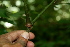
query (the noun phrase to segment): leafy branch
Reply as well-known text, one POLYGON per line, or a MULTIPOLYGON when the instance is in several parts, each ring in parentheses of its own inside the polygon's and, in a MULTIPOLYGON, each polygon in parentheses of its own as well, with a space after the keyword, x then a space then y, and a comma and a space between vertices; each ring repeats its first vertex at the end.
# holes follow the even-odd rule
POLYGON ((27 0, 24 0, 24 4, 26 17, 26 26, 28 30, 29 33, 31 26, 32 28, 32 24, 34 24, 41 15, 45 12, 47 8, 55 2, 55 0, 54 0, 47 6, 41 11, 33 21, 30 20, 29 10, 29 6, 27 0))
POLYGON ((45 12, 47 8, 55 2, 55 0, 53 0, 51 3, 42 10, 32 22, 34 24, 41 15, 45 12))

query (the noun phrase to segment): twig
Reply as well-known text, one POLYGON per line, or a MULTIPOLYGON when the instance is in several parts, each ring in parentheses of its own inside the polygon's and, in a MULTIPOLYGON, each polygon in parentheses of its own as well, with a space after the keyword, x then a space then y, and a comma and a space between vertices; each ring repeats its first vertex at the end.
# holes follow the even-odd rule
POLYGON ((51 3, 42 10, 32 22, 34 24, 36 20, 37 22, 37 20, 45 11, 51 4, 52 6, 52 2, 53 4, 55 0, 53 0, 51 3))
POLYGON ((28 28, 27 29, 32 27, 32 24, 30 19, 29 10, 29 6, 27 0, 24 0, 24 4, 26 17, 26 25, 24 25, 28 28))

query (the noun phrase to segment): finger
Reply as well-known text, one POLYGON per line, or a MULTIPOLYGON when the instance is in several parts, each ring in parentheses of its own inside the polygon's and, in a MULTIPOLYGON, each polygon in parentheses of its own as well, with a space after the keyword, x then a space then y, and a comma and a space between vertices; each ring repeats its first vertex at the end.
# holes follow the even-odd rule
POLYGON ((30 34, 29 39, 34 39, 35 37, 35 35, 31 32, 29 32, 29 36, 30 34))
POLYGON ((34 47, 34 43, 32 41, 28 41, 27 46, 28 47, 34 47))
POLYGON ((15 43, 14 45, 17 44, 19 44, 23 47, 25 47, 27 43, 28 40, 24 38, 20 37, 15 43))
POLYGON ((12 42, 13 41, 17 39, 22 33, 27 32, 24 30, 17 30, 19 31, 15 31, 5 34, 7 35, 6 38, 10 41, 12 42))
POLYGON ((26 46, 26 44, 29 38, 29 33, 28 32, 24 32, 24 33, 20 35, 21 36, 17 39, 16 43, 20 43, 22 46, 26 46))
MULTIPOLYGON (((19 31, 15 31, 5 34, 6 38, 10 41, 13 41, 19 37, 22 33, 27 32, 24 30, 17 30, 19 31)), ((35 36, 32 32, 28 33, 30 34, 29 39, 33 39, 35 36)))
MULTIPOLYGON (((23 46, 19 43, 17 43, 13 45, 7 45, 9 44, 2 46, 5 47, 26 47, 24 46, 23 46)), ((28 47, 34 47, 34 43, 32 41, 28 41, 27 46, 28 47)))

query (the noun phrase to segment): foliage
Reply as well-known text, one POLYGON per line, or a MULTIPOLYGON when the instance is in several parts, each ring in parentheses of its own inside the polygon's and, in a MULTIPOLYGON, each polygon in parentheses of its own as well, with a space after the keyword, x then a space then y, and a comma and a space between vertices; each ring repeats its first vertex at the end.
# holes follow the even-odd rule
MULTIPOLYGON (((33 26, 33 29, 30 31, 34 33, 36 37, 34 38, 36 39, 32 40, 35 44, 36 46, 34 47, 70 47, 70 40, 69 36, 70 30, 70 13, 69 15, 70 11, 70 1, 68 0, 57 0, 43 13, 35 23, 33 26)), ((7 0, 3 1, 4 0, 0 1, 0 34, 2 34, 15 30, 26 30, 25 24, 25 20, 26 16, 24 10, 25 10, 24 5, 24 4, 23 0, 20 0, 21 4, 22 5, 15 5, 16 1, 16 0, 8 2, 10 3, 9 5, 6 1, 7 0), (10 25, 13 27, 9 27, 11 28, 5 26, 5 23, 10 23, 14 25, 10 25), (17 11, 13 11, 15 10, 16 7, 17 9, 17 11), (14 7, 14 10, 11 8, 14 7), (6 4, 4 3, 6 2, 6 4)), ((53 0, 29 0, 28 4, 29 2, 30 12, 30 16, 32 19, 30 20, 32 20, 43 10, 46 5, 51 4, 49 3, 53 0)))

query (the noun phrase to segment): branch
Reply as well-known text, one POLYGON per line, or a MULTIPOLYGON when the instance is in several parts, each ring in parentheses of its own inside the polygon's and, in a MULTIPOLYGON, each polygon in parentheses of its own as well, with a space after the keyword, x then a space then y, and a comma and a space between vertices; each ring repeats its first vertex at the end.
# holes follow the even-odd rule
POLYGON ((53 0, 51 3, 42 10, 32 22, 34 25, 35 21, 37 21, 37 20, 45 11, 49 6, 53 4, 55 0, 53 0))
POLYGON ((26 26, 29 32, 29 29, 28 28, 31 28, 32 26, 32 24, 30 19, 29 10, 30 12, 29 7, 27 0, 24 0, 24 5, 25 9, 26 21, 26 25, 24 26, 26 26))

